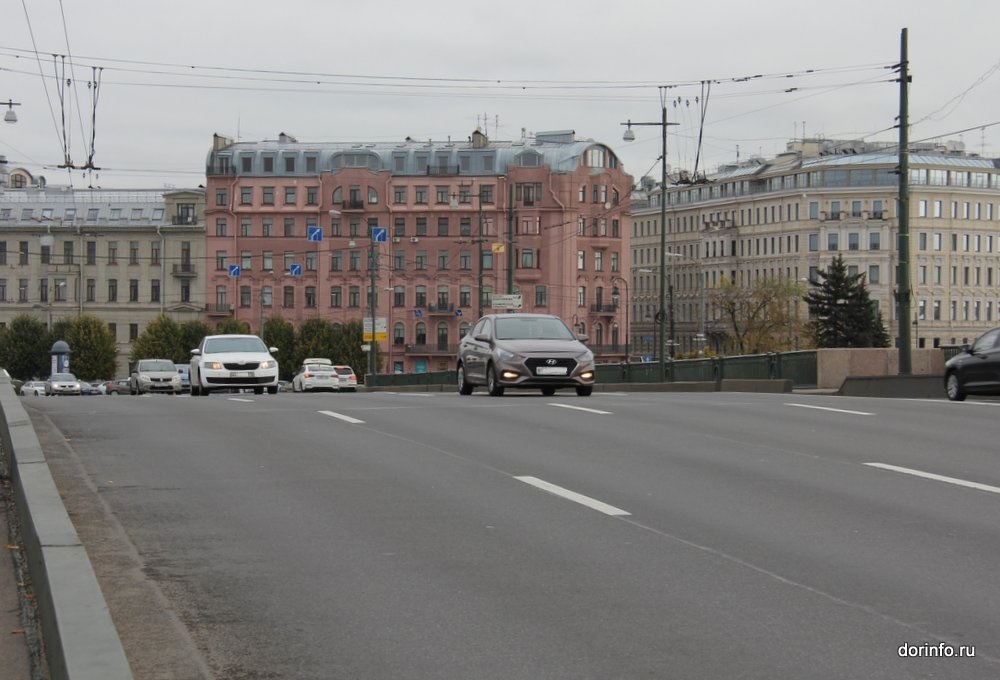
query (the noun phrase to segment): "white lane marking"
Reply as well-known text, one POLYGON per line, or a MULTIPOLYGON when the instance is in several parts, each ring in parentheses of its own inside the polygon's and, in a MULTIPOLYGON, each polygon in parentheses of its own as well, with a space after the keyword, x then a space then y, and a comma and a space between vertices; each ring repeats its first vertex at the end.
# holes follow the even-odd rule
POLYGON ((356 424, 363 424, 365 421, 358 419, 342 414, 331 411, 327 411, 319 411, 319 413, 325 415, 342 420, 349 423, 356 424))
POLYGON ((608 515, 617 516, 628 516, 630 513, 592 498, 577 493, 550 483, 532 476, 515 476, 515 479, 536 487, 553 494, 575 502, 608 515))
POLYGON ((893 465, 874 462, 865 463, 866 466, 892 471, 965 487, 988 492, 1000 494, 1000 487, 983 484, 965 480, 893 465))
POLYGON ((549 403, 548 405, 562 408, 582 411, 597 414, 612 414, 612 412, 565 404, 559 403, 549 403))
POLYGON ((254 403, 254 400, 250 399, 240 398, 228 398, 228 400, 237 402, 248 403, 254 403))
POLYGON ((875 415, 874 413, 834 408, 811 405, 796 403, 787 403, 784 405, 788 406, 827 411, 846 414, 868 416, 875 415))

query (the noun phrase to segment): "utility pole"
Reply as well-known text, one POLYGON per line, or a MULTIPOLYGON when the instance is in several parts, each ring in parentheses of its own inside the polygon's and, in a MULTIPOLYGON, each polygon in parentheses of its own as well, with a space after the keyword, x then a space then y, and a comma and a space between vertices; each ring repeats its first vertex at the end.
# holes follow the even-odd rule
POLYGON ((513 245, 514 245, 515 220, 514 207, 514 185, 512 183, 508 185, 508 235, 506 249, 507 247, 507 294, 514 294, 514 262, 515 262, 513 245))
POLYGON ((908 112, 908 88, 910 81, 908 69, 907 28, 903 28, 901 34, 901 54, 899 66, 900 102, 899 125, 899 181, 898 204, 898 290, 897 294, 899 339, 899 375, 908 375, 912 373, 910 321, 911 300, 909 230, 909 203, 908 112))

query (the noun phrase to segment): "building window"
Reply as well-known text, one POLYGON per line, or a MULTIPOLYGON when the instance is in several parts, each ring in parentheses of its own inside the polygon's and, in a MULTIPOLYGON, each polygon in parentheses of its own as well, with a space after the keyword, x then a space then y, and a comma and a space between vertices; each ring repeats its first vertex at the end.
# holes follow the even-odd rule
POLYGON ((296 203, 297 198, 296 193, 296 187, 284 187, 284 204, 294 206, 296 203))
POLYGON ((129 279, 129 302, 139 302, 139 279, 129 279))
POLYGON ((216 218, 216 224, 215 235, 218 237, 225 237, 227 234, 227 222, 226 218, 216 218))
POLYGON ((839 233, 828 233, 828 244, 827 249, 830 251, 835 251, 839 249, 839 233))
POLYGON ((340 308, 342 305, 342 288, 339 286, 335 286, 331 288, 330 299, 330 307, 336 308, 340 308))
POLYGON ((161 284, 159 279, 152 279, 150 282, 150 301, 155 303, 160 301, 161 295, 161 284))
POLYGON ((215 261, 216 259, 216 270, 227 270, 227 251, 224 250, 216 251, 215 261))
POLYGON ((305 289, 305 308, 316 308, 317 304, 316 295, 316 287, 312 286, 307 286, 305 289))
POLYGON ((428 187, 424 186, 415 187, 415 204, 428 204, 428 187))
POLYGON ((283 300, 282 304, 285 309, 294 308, 294 286, 283 286, 283 300))
POLYGON ((90 278, 86 280, 86 302, 95 302, 96 298, 96 280, 94 279, 90 278))
POLYGON ((241 205, 252 205, 252 187, 241 187, 241 205))
POLYGON ((108 302, 117 302, 118 296, 118 284, 117 279, 108 279, 108 302))
POLYGON ((348 293, 348 308, 360 308, 360 288, 357 286, 350 286, 348 293))
POLYGON ((139 333, 139 325, 136 323, 129 323, 129 342, 134 342, 138 339, 139 333))
POLYGON ((129 241, 129 265, 135 265, 139 264, 139 252, 140 248, 139 241, 129 241))
POLYGON ((586 259, 584 250, 578 250, 577 257, 577 270, 585 270, 585 263, 586 259))

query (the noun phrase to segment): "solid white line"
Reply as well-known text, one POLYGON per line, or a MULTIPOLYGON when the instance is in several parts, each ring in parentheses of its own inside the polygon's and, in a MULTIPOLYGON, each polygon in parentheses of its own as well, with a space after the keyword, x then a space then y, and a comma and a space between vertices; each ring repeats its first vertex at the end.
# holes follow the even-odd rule
POLYGON ((517 476, 514 478, 526 483, 553 494, 575 502, 608 515, 617 516, 628 516, 630 513, 605 503, 552 484, 531 476, 517 476))
POLYGON ((562 408, 582 411, 597 414, 613 414, 611 412, 566 404, 558 403, 549 403, 548 405, 562 408))
POLYGON ((254 400, 250 399, 240 398, 229 398, 228 400, 237 402, 248 403, 254 403, 254 400))
POLYGON ((840 409, 811 405, 795 403, 785 403, 786 406, 798 407, 803 408, 828 411, 847 414, 868 416, 875 415, 874 413, 840 409))
POLYGON ((886 464, 881 463, 871 462, 864 465, 872 467, 906 474, 965 487, 988 492, 1000 494, 1000 487, 993 486, 951 477, 925 472, 918 470, 886 464))
POLYGON ((319 411, 319 413, 335 418, 342 420, 349 423, 356 424, 363 424, 365 421, 341 414, 331 411, 319 411))

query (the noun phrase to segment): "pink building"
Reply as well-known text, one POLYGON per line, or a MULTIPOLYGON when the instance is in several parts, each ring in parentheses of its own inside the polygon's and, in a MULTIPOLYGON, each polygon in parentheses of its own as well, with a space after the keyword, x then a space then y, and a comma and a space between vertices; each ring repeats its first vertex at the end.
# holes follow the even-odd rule
POLYGON ((277 141, 235 143, 218 135, 208 158, 206 208, 207 303, 210 323, 233 315, 258 331, 264 318, 277 314, 295 324, 319 315, 337 323, 372 319, 370 255, 375 254, 375 325, 383 361, 380 372, 417 372, 451 369, 458 340, 481 313, 491 312, 495 295, 521 294, 524 311, 554 313, 587 334, 599 361, 620 361, 625 357, 628 255, 629 194, 633 183, 610 148, 594 141, 578 141, 572 131, 542 133, 516 142, 494 142, 477 130, 465 143, 405 140, 395 144, 302 143, 283 133, 277 141), (372 243, 384 228, 385 240, 372 243))

